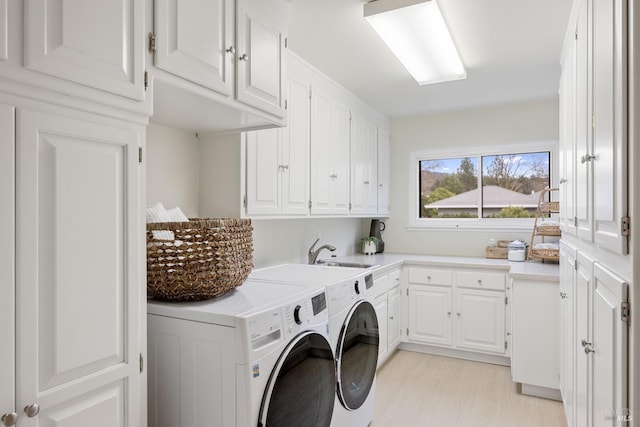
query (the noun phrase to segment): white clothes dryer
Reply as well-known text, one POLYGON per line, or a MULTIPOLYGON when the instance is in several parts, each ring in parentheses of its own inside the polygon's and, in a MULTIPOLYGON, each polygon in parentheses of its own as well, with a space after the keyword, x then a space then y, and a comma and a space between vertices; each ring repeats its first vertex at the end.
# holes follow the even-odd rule
POLYGON ((338 427, 364 427, 370 424, 373 418, 375 390, 375 378, 379 346, 379 334, 377 317, 373 306, 369 298, 374 282, 371 273, 358 268, 295 264, 286 264, 253 271, 249 277, 253 280, 261 280, 272 282, 277 280, 305 287, 325 286, 327 291, 329 317, 330 341, 336 360, 336 399, 331 425, 338 427))
POLYGON ((150 427, 208 427, 212 426, 237 427, 310 425, 328 427, 330 423, 335 402, 335 366, 332 348, 328 340, 328 318, 327 299, 324 289, 299 287, 285 284, 254 282, 249 280, 229 294, 208 301, 181 303, 148 301, 148 415, 150 427))

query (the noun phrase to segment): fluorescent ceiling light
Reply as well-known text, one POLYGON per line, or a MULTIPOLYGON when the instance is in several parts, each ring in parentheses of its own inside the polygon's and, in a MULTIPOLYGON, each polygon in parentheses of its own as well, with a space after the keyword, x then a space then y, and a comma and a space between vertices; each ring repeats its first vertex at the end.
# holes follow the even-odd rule
POLYGON ((438 6, 435 0, 375 0, 364 4, 364 16, 371 25, 417 82, 422 85, 466 78, 466 72, 438 6))

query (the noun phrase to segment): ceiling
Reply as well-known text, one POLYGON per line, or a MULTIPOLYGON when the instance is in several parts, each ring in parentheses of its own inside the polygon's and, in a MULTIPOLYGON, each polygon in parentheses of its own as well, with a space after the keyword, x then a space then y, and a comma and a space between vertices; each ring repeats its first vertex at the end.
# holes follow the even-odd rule
POLYGON ((419 86, 363 18, 363 5, 367 0, 291 0, 291 17, 289 31, 289 46, 291 50, 390 118, 420 115, 492 105, 518 103, 536 100, 557 98, 560 72, 559 58, 571 7, 571 0, 437 0, 467 70, 467 79, 431 85, 419 86))

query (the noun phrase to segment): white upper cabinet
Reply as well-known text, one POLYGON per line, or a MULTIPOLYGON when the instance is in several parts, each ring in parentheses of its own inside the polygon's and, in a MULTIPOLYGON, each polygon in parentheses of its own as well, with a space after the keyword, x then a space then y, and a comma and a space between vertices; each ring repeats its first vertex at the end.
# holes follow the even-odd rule
POLYGON ((233 81, 235 60, 234 31, 235 4, 233 0, 155 0, 155 25, 156 37, 155 66, 172 74, 179 76, 229 97, 233 96, 233 81))
POLYGON ((314 90, 312 95, 311 126, 311 213, 323 215, 345 215, 349 213, 349 162, 350 140, 350 112, 348 107, 331 98, 320 91, 314 90))
POLYGON ((155 0, 154 28, 149 41, 153 55, 151 71, 154 91, 154 113, 152 121, 204 134, 225 131, 239 131, 286 125, 286 39, 288 24, 288 3, 283 0, 155 0))
POLYGON ((309 195, 309 108, 308 87, 294 80, 289 81, 289 126, 285 128, 246 132, 247 154, 247 203, 246 212, 248 216, 263 215, 306 215, 310 212, 308 207, 309 195))
POLYGON ((593 95, 592 108, 593 148, 588 158, 592 164, 593 222, 594 241, 601 246, 618 253, 628 253, 628 238, 623 235, 624 223, 627 212, 627 84, 626 61, 627 41, 626 30, 627 2, 622 0, 593 0, 592 57, 592 65, 593 75, 591 79, 593 95))
POLYGON ((377 208, 378 214, 384 216, 389 215, 390 211, 389 199, 390 197, 390 145, 389 134, 385 129, 378 128, 377 159, 377 175, 378 181, 377 208))
POLYGON ((369 214, 373 215, 377 214, 377 131, 376 124, 356 112, 352 112, 351 117, 351 156, 350 160, 351 186, 351 214, 369 214))
POLYGON ((561 193, 562 207, 561 218, 564 233, 576 236, 584 242, 594 242, 600 247, 621 254, 628 253, 628 212, 627 119, 626 30, 627 2, 620 0, 579 0, 576 4, 574 17, 565 42, 562 60, 560 125, 561 129, 561 193))
MULTIPOLYGON (((73 0, 57 1, 36 0, 24 2, 24 67, 45 74, 139 101, 144 100, 144 54, 143 16, 144 6, 143 1, 125 0, 110 1, 94 0, 73 0)), ((6 37, 6 33, 0 37, 6 37)))
POLYGON ((282 118, 286 117, 284 97, 286 80, 286 66, 285 55, 287 23, 287 12, 282 2, 267 2, 263 0, 237 0, 237 26, 236 30, 237 58, 237 97, 239 101, 282 118))

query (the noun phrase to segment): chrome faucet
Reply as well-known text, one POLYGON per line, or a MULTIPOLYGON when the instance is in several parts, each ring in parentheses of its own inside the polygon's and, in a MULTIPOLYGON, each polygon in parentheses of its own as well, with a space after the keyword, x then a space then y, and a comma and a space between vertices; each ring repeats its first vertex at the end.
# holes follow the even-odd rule
POLYGON ((330 251, 335 251, 336 249, 334 246, 330 245, 325 245, 321 246, 317 249, 314 249, 316 244, 317 244, 320 239, 318 238, 311 246, 308 251, 308 264, 315 264, 317 258, 319 254, 323 249, 327 249, 330 251))

